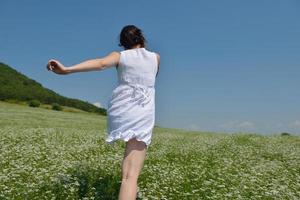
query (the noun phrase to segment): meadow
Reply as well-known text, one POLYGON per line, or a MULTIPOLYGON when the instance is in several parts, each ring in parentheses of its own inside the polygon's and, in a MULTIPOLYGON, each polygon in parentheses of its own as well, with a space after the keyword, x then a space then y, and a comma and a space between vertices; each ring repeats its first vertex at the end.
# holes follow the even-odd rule
MULTIPOLYGON (((125 143, 121 140, 111 145, 105 143, 106 131, 106 117, 100 115, 88 113, 74 113, 35 108, 10 103, 0 102, 0 199, 117 199, 121 177, 121 163, 124 151, 125 143)), ((145 163, 139 179, 139 199, 157 200, 166 199, 287 199, 300 199, 300 136, 283 136, 277 135, 269 136, 241 133, 226 134, 222 133, 196 132, 155 127, 151 144, 147 152, 145 163)))

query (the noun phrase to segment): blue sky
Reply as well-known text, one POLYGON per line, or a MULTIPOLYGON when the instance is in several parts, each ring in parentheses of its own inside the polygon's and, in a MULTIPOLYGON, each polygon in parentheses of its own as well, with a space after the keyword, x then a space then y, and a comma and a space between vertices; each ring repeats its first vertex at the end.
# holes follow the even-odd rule
POLYGON ((46 1, 30 0, 26 1, 2 0, 0 4, 0 61, 6 63, 45 86, 67 97, 78 98, 92 103, 99 102, 105 107, 112 91, 117 83, 116 69, 112 68, 102 71, 86 72, 61 76, 46 71, 45 65, 50 58, 58 59, 67 66, 89 59, 103 57, 111 51, 123 50, 118 46, 118 35, 123 25, 134 24, 143 30, 148 42, 147 49, 161 53, 161 66, 156 85, 156 124, 160 126, 196 130, 226 132, 237 132, 242 131, 266 134, 274 134, 285 131, 300 135, 300 22, 300 2, 295 0, 259 0, 245 1, 233 0, 191 1, 102 1, 98 0, 76 1, 59 0, 46 1))

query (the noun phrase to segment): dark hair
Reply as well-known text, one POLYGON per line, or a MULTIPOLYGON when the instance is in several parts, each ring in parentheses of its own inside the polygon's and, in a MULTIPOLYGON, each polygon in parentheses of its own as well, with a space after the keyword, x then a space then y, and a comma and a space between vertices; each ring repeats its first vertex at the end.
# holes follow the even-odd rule
POLYGON ((130 49, 139 44, 142 46, 140 47, 145 47, 146 40, 143 35, 142 30, 137 27, 133 25, 128 25, 124 27, 123 27, 120 34, 120 41, 119 46, 123 46, 126 49, 130 49))

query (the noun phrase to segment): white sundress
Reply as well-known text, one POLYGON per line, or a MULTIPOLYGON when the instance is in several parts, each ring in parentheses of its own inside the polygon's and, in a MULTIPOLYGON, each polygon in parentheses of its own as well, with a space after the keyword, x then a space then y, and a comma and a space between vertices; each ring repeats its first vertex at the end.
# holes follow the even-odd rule
POLYGON ((117 68, 118 76, 118 86, 113 91, 108 104, 107 115, 108 113, 107 122, 108 135, 105 140, 110 144, 119 139, 126 141, 130 140, 132 138, 136 138, 136 140, 144 142, 148 148, 151 142, 152 132, 155 122, 155 86, 156 74, 158 70, 157 54, 144 48, 127 49, 120 52, 120 60, 117 68))

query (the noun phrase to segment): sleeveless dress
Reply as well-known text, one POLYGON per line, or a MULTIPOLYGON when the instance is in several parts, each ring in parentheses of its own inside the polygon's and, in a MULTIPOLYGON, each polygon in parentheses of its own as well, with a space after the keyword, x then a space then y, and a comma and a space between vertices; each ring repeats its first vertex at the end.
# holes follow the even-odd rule
POLYGON ((150 51, 144 48, 136 48, 121 51, 119 63, 117 68, 118 78, 118 86, 113 91, 108 103, 107 115, 107 126, 108 134, 105 141, 111 144, 115 141, 121 139, 119 140, 127 141, 135 137, 137 141, 142 141, 147 145, 147 149, 151 142, 152 132, 155 122, 155 86, 156 74, 158 70, 158 63, 156 53, 150 51))

